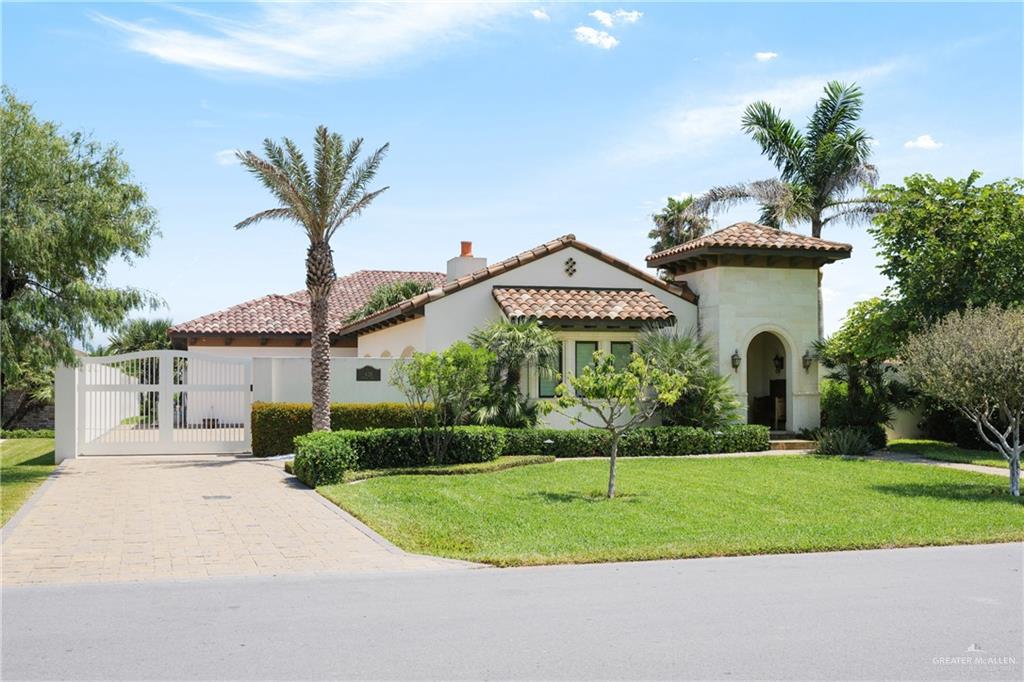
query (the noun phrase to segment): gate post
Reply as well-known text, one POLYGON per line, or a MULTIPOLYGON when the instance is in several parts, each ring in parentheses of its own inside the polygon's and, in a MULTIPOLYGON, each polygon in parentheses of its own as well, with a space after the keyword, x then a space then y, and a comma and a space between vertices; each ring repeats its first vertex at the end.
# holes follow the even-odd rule
POLYGON ((67 459, 75 459, 78 455, 79 444, 78 421, 78 368, 59 365, 55 371, 54 400, 55 456, 55 463, 58 464, 67 459))
POLYGON ((173 441, 174 395, 174 351, 157 351, 159 355, 158 367, 159 375, 158 424, 160 443, 170 446, 173 441))

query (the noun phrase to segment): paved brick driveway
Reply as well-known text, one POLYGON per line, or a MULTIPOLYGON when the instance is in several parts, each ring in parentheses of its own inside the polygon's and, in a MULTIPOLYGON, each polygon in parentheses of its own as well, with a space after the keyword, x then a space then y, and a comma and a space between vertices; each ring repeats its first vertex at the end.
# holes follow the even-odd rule
POLYGON ((2 548, 4 584, 191 579, 213 576, 362 571, 411 571, 465 567, 462 563, 404 553, 376 538, 314 492, 282 474, 282 463, 227 456, 192 456, 184 457, 85 457, 65 463, 24 513, 12 520, 14 528, 6 528, 2 548))

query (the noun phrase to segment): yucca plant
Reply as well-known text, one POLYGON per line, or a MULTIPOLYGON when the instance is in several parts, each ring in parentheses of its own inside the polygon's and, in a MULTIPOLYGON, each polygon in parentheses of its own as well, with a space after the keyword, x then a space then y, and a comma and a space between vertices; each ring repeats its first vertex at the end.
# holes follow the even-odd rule
POLYGON ((387 187, 369 191, 367 187, 375 177, 389 146, 385 144, 360 162, 363 138, 356 138, 346 145, 341 135, 329 132, 325 126, 318 126, 314 138, 314 157, 312 170, 295 142, 286 137, 280 144, 270 139, 263 141, 264 158, 251 151, 237 152, 238 159, 270 192, 280 205, 259 212, 239 222, 235 227, 241 229, 267 219, 282 219, 297 223, 304 231, 309 241, 306 260, 306 286, 309 296, 311 328, 312 427, 314 431, 330 429, 330 346, 328 322, 328 299, 336 277, 330 240, 343 224, 366 209, 387 187))

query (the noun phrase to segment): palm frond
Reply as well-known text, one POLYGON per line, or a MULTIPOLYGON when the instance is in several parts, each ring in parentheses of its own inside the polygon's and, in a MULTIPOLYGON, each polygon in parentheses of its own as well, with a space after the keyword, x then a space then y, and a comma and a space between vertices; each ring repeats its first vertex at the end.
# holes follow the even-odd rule
POLYGON ((295 219, 295 212, 290 208, 279 207, 258 212, 239 222, 235 225, 235 229, 242 229, 265 220, 274 219, 295 219))
POLYGON ((240 156, 240 162, 249 172, 258 178, 261 182, 284 206, 289 208, 295 213, 296 217, 308 230, 308 226, 314 222, 308 210, 308 203, 304 200, 299 191, 292 183, 285 171, 281 170, 277 165, 261 158, 251 151, 240 156))
POLYGON ((782 178, 787 181, 792 179, 800 172, 805 144, 803 137, 792 121, 782 118, 781 113, 765 101, 759 101, 747 106, 741 122, 743 131, 751 135, 760 146, 763 154, 769 158, 779 170, 782 178))
POLYGON ((826 225, 837 220, 842 221, 852 226, 870 220, 875 216, 886 211, 887 207, 884 203, 865 197, 835 203, 829 206, 830 214, 822 219, 822 226, 826 225))
POLYGON ((808 126, 808 146, 814 149, 823 137, 831 133, 841 136, 848 135, 861 115, 863 106, 863 95, 861 89, 855 84, 846 85, 838 81, 831 81, 826 84, 824 94, 817 104, 808 126))

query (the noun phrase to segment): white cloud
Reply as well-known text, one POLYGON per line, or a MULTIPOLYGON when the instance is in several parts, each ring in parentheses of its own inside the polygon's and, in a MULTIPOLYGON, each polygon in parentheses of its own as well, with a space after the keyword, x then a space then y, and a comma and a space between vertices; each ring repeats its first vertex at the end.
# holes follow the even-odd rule
POLYGON ((535 19, 543 21, 549 21, 550 18, 546 11, 542 8, 537 8, 532 10, 531 9, 531 14, 535 19))
POLYGON ((580 42, 596 46, 602 49, 611 49, 618 45, 619 41, 613 36, 604 31, 598 30, 588 26, 579 26, 574 30, 575 39, 580 42))
POLYGON ((905 142, 903 146, 908 149, 934 150, 944 146, 943 143, 937 141, 927 134, 923 134, 914 139, 905 142))
POLYGON ((238 159, 236 155, 236 151, 233 149, 225 149, 219 151, 214 154, 214 158, 217 164, 225 166, 234 165, 238 163, 238 159))
POLYGON ((753 55, 755 59, 760 62, 767 62, 775 59, 779 56, 778 53, 769 51, 763 52, 757 52, 753 55))
POLYGON ((94 20, 112 27, 125 36, 129 48, 167 62, 203 70, 237 72, 300 79, 356 75, 419 53, 439 50, 445 46, 468 38, 476 32, 489 29, 498 17, 520 10, 514 3, 374 3, 344 4, 264 3, 256 6, 255 14, 247 18, 237 19, 186 9, 177 10, 189 17, 189 28, 161 25, 151 20, 129 21, 94 13, 94 20))
POLYGON ((887 62, 872 67, 846 72, 823 74, 780 80, 765 88, 728 94, 716 93, 699 100, 712 102, 695 106, 680 105, 669 107, 639 125, 634 133, 625 135, 612 151, 612 158, 617 161, 648 163, 678 156, 703 153, 727 138, 741 135, 740 122, 745 108, 754 101, 764 100, 781 109, 785 116, 799 121, 801 114, 807 112, 822 95, 824 84, 830 80, 863 84, 885 77, 898 67, 898 62, 887 62))
POLYGON ((611 13, 601 10, 595 10, 588 15, 596 20, 598 23, 607 28, 613 27, 617 20, 630 24, 636 23, 644 14, 639 11, 627 11, 622 9, 618 9, 611 13))

